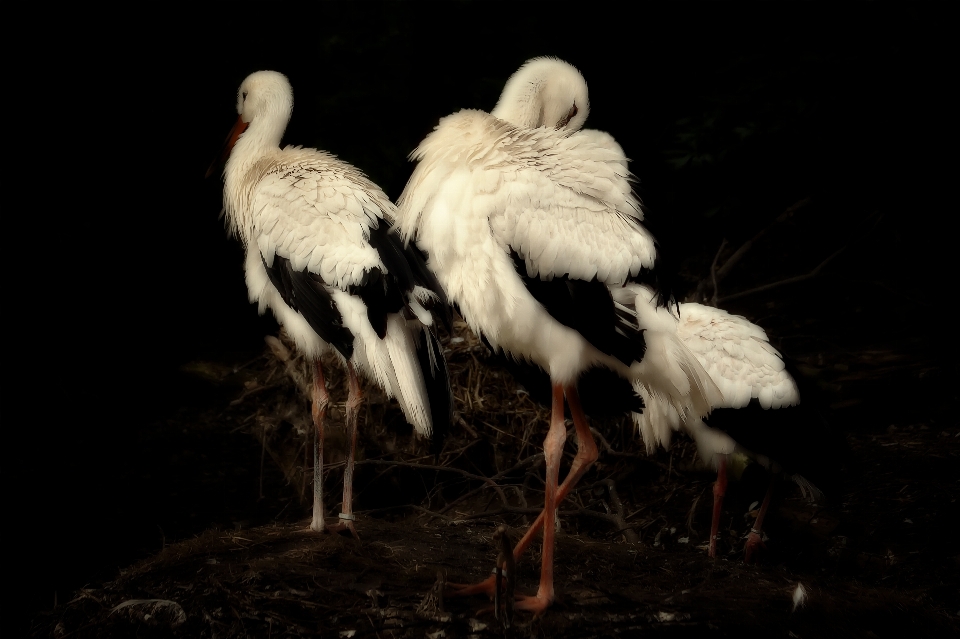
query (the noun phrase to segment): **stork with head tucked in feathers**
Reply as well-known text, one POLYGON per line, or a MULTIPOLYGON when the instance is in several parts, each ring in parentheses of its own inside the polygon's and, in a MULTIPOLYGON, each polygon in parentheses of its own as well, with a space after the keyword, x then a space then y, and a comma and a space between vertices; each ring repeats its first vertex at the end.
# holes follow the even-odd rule
MULTIPOLYGON (((735 450, 746 453, 770 469, 785 470, 807 495, 819 496, 819 490, 796 470, 819 472, 821 479, 832 473, 825 463, 818 469, 815 462, 826 455, 816 449, 816 441, 828 436, 822 415, 809 399, 801 406, 798 386, 762 329, 746 319, 709 306, 687 303, 668 307, 658 302, 670 292, 634 282, 609 286, 619 314, 632 314, 647 343, 647 362, 653 364, 652 349, 681 367, 692 355, 722 392, 710 395, 712 415, 706 422, 694 411, 684 411, 673 395, 663 392, 664 385, 657 372, 670 370, 671 364, 654 367, 653 374, 636 379, 633 386, 647 408, 632 415, 650 453, 659 445, 669 447, 673 430, 683 430, 696 441, 701 458, 719 471, 714 490, 714 507, 709 554, 715 556, 720 513, 727 482, 726 459, 735 450)), ((586 97, 579 71, 564 61, 553 58, 540 58, 529 61, 509 82, 497 107, 502 117, 519 126, 539 126, 537 118, 562 113, 586 97)), ((768 490, 754 527, 747 540, 746 553, 747 560, 760 542, 759 533, 772 493, 768 490)), ((621 156, 623 151, 611 136, 600 131, 582 131, 621 156)), ((561 116, 556 127, 574 130, 583 124, 561 116)))
MULTIPOLYGON (((549 375, 552 388, 552 418, 544 446, 546 465, 545 509, 513 551, 518 558, 542 526, 544 530, 541 577, 537 596, 520 598, 516 606, 541 614, 554 599, 553 564, 555 509, 597 458, 597 449, 578 398, 577 379, 591 367, 605 367, 632 383, 642 380, 656 389, 681 415, 703 417, 722 396, 696 358, 669 336, 647 335, 637 328, 636 317, 617 308, 609 290, 637 280, 656 281, 657 246, 645 227, 623 152, 606 132, 580 131, 589 111, 586 83, 574 67, 562 62, 565 74, 556 74, 556 60, 542 58, 529 62, 510 78, 493 114, 467 109, 444 118, 411 155, 419 162, 398 203, 398 226, 405 241, 415 240, 429 255, 428 264, 468 324, 495 349, 537 365, 549 375), (558 486, 559 463, 565 438, 564 398, 570 408, 578 438, 578 452, 563 483, 558 486)), ((494 579, 459 591, 493 593, 494 579)))
POLYGON ((227 140, 229 157, 224 170, 224 208, 230 233, 238 235, 246 250, 245 275, 251 302, 258 303, 261 314, 269 308, 314 365, 313 417, 316 427, 313 530, 325 530, 322 477, 324 419, 329 400, 320 357, 331 348, 346 368, 349 384, 346 419, 350 448, 344 477, 343 506, 338 523, 329 530, 348 530, 356 537, 352 504, 352 486, 358 413, 362 400, 358 371, 398 400, 405 416, 421 436, 443 437, 451 418, 452 398, 442 349, 434 332, 436 309, 445 320, 446 301, 438 282, 426 267, 422 254, 413 246, 405 246, 391 226, 396 209, 383 192, 357 169, 325 152, 303 147, 278 148, 292 111, 293 93, 287 78, 278 72, 262 71, 249 75, 238 89, 238 121, 227 140))

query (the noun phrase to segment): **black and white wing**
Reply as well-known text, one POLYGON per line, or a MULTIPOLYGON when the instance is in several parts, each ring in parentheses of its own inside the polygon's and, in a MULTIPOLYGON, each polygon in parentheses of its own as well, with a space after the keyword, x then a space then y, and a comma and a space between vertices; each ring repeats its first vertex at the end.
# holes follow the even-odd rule
POLYGON ((425 338, 408 322, 415 319, 428 328, 433 322, 432 306, 445 313, 443 293, 416 247, 406 247, 389 224, 395 209, 386 196, 357 170, 330 155, 312 150, 287 149, 262 172, 252 198, 251 242, 247 249, 247 277, 252 297, 271 307, 301 346, 312 355, 322 347, 311 346, 308 332, 298 328, 302 322, 346 359, 351 359, 390 394, 397 397, 411 423, 424 435, 432 432, 430 384, 446 376, 436 336, 427 328, 425 338), (430 365, 425 371, 418 360, 422 348, 434 353, 426 358, 430 365))

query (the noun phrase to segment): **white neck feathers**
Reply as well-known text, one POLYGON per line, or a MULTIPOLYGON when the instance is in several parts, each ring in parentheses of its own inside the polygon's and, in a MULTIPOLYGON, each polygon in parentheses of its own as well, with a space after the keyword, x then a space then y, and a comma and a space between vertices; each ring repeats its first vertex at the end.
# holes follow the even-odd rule
POLYGON ((262 177, 264 168, 274 154, 278 152, 281 139, 292 113, 293 103, 292 89, 286 77, 279 73, 270 71, 260 71, 247 77, 238 91, 238 112, 242 120, 248 124, 246 131, 239 137, 233 148, 225 169, 224 205, 230 230, 238 235, 245 245, 249 240, 252 232, 252 222, 250 201, 257 184, 262 177))

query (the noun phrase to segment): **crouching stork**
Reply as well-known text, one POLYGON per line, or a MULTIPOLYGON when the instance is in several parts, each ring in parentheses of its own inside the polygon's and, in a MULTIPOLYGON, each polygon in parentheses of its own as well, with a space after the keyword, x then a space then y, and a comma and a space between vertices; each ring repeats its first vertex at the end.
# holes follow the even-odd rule
MULTIPOLYGON (((692 303, 679 304, 675 313, 655 305, 655 292, 647 286, 629 285, 613 292, 620 310, 636 315, 638 327, 647 332, 673 336, 680 346, 693 354, 722 393, 708 418, 680 414, 651 384, 640 382, 634 386, 645 404, 644 412, 632 415, 648 451, 652 454, 659 445, 669 449, 673 431, 684 431, 696 442, 699 455, 706 464, 717 469, 718 475, 714 488, 714 504, 708 555, 715 557, 722 504, 727 484, 727 459, 733 453, 743 453, 775 474, 785 474, 799 485, 805 496, 816 499, 822 495, 817 485, 834 484, 836 455, 822 449, 830 435, 823 414, 810 389, 805 389, 803 404, 797 380, 788 370, 780 354, 770 343, 763 329, 743 318, 713 307, 692 303)), ((769 486, 745 546, 745 559, 749 562, 761 542, 762 526, 773 492, 774 479, 769 486)))

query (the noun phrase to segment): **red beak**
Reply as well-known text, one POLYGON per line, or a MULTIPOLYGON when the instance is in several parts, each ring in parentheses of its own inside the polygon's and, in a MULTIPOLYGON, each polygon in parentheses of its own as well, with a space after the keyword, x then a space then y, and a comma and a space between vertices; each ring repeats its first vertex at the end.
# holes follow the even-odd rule
POLYGON ((224 166, 235 144, 240 136, 248 127, 248 123, 243 122, 242 117, 238 117, 237 121, 226 137, 220 157, 212 162, 205 175, 205 178, 209 178, 214 172, 224 166))

